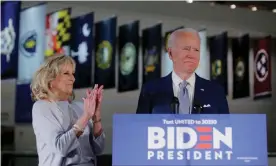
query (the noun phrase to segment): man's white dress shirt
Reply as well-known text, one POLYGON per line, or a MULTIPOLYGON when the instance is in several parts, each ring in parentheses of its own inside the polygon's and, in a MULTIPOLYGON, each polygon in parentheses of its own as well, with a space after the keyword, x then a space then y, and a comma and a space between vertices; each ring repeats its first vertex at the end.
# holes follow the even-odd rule
MULTIPOLYGON (((173 87, 174 96, 178 97, 179 98, 180 87, 180 83, 184 82, 183 81, 174 71, 172 71, 172 75, 173 87)), ((189 95, 189 98, 192 106, 193 101, 195 85, 195 73, 194 73, 186 80, 188 84, 187 87, 189 95)))

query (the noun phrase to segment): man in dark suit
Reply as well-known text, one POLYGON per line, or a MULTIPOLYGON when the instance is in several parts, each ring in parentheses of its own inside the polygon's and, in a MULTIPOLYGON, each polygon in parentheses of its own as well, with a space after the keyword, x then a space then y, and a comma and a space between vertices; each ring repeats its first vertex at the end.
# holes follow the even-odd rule
POLYGON ((179 29, 171 33, 168 43, 168 47, 167 51, 173 63, 173 71, 168 75, 164 77, 147 82, 142 87, 140 94, 136 114, 162 114, 175 113, 176 109, 172 105, 176 102, 178 106, 177 113, 182 114, 195 114, 199 113, 204 114, 229 114, 229 110, 227 101, 224 90, 218 83, 204 79, 198 76, 195 71, 199 64, 200 54, 200 38, 197 31, 189 28, 179 29))

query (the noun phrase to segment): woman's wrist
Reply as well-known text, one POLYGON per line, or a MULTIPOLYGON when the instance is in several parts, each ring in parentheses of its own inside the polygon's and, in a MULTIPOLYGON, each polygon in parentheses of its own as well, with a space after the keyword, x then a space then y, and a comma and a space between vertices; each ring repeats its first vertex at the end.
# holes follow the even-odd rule
POLYGON ((76 123, 77 126, 79 126, 79 128, 84 129, 86 126, 90 118, 88 114, 86 113, 84 113, 78 120, 76 123))
POLYGON ((93 124, 100 123, 101 122, 101 118, 94 118, 93 120, 92 118, 93 124))
POLYGON ((101 120, 97 121, 93 121, 93 134, 95 138, 99 136, 100 136, 103 131, 101 120))
POLYGON ((90 118, 88 114, 86 113, 84 113, 77 121, 73 126, 73 130, 74 130, 77 137, 81 136, 82 135, 87 124, 90 118))
POLYGON ((94 133, 93 134, 95 138, 99 137, 102 133, 103 132, 103 128, 99 128, 98 130, 94 130, 94 133))
POLYGON ((93 121, 100 121, 101 119, 101 115, 96 113, 95 113, 93 117, 92 118, 93 121))
POLYGON ((79 125, 75 124, 73 126, 73 130, 75 133, 77 138, 78 138, 82 135, 84 131, 79 125))

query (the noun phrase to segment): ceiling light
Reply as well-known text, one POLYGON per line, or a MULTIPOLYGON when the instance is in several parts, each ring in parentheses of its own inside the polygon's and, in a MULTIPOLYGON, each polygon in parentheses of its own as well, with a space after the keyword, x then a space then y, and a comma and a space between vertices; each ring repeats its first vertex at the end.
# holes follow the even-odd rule
POLYGON ((235 6, 237 5, 234 4, 230 5, 231 10, 232 9, 235 9, 237 7, 235 6))
POLYGON ((211 2, 210 4, 211 6, 215 6, 215 2, 211 2))
POLYGON ((189 3, 192 3, 194 1, 192 0, 186 0, 188 4, 189 3))
POLYGON ((257 7, 254 6, 250 9, 253 11, 257 11, 257 7))
POLYGON ((272 12, 275 13, 276 13, 276 9, 273 9, 272 12))

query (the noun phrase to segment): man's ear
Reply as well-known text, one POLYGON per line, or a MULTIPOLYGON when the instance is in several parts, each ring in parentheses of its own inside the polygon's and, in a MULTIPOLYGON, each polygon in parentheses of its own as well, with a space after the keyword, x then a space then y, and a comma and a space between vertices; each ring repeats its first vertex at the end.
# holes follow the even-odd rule
POLYGON ((171 48, 168 48, 167 51, 169 57, 172 61, 172 53, 171 48))

